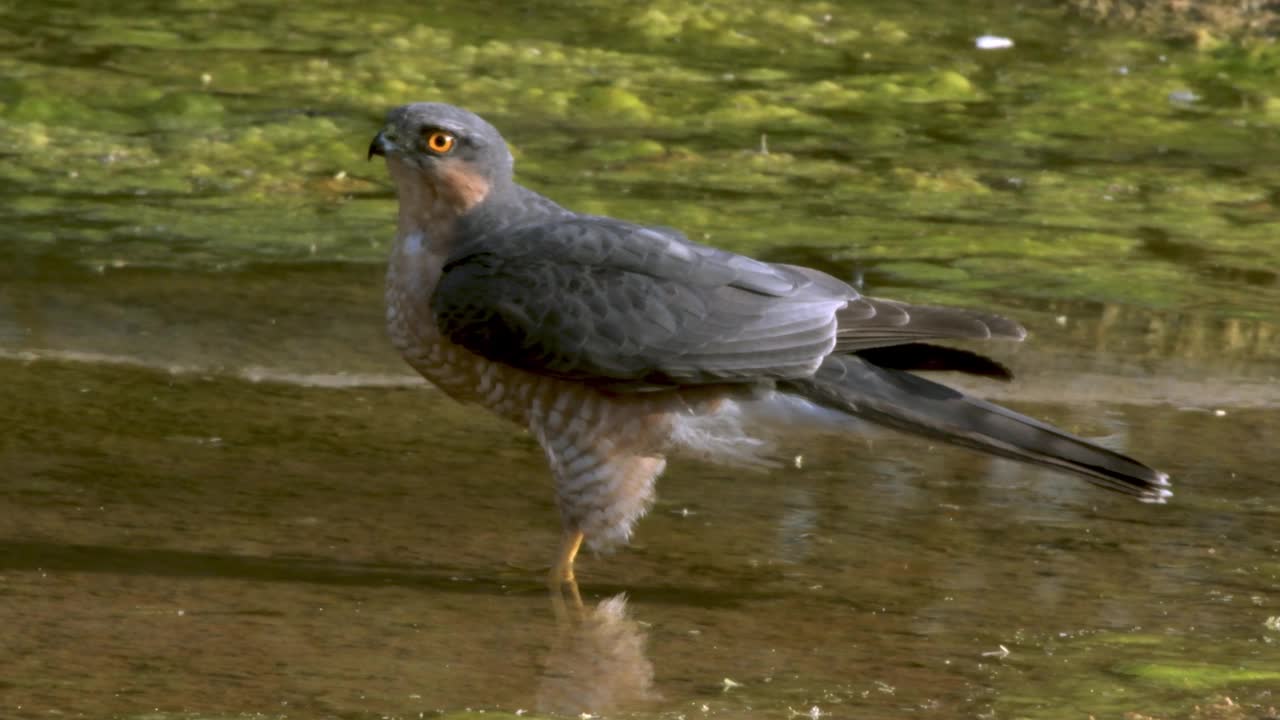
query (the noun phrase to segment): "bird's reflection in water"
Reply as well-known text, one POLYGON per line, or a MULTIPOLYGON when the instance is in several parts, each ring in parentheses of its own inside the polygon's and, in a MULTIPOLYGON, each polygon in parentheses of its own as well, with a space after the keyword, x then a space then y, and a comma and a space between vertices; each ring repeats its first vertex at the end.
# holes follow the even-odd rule
POLYGON ((625 595, 620 594, 602 601, 595 607, 572 612, 560 623, 539 680, 536 704, 540 712, 569 715, 595 715, 621 710, 633 710, 659 698, 653 687, 653 667, 645 653, 647 636, 640 624, 629 616, 625 595))

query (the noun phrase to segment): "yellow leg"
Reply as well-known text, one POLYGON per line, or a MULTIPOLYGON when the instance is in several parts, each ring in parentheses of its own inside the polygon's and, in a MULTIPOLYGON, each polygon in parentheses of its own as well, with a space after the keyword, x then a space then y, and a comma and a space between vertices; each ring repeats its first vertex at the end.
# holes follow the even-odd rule
POLYGON ((584 534, 580 531, 567 531, 562 536, 557 560, 551 571, 549 580, 552 585, 557 587, 561 584, 576 582, 573 567, 574 561, 584 539, 584 534))
POLYGON ((584 534, 580 531, 565 532, 562 536, 557 559, 550 572, 548 579, 548 583, 558 614, 562 612, 563 606, 566 588, 576 610, 581 610, 583 606, 573 568, 574 561, 584 539, 584 534))

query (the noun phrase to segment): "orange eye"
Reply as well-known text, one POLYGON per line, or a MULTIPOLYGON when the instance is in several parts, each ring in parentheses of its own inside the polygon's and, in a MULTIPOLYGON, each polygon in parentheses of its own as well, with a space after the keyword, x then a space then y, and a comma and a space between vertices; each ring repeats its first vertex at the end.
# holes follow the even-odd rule
POLYGON ((452 135, 446 132, 437 130, 431 132, 427 135, 426 142, 428 149, 436 153, 443 154, 452 150, 456 143, 456 138, 452 135))

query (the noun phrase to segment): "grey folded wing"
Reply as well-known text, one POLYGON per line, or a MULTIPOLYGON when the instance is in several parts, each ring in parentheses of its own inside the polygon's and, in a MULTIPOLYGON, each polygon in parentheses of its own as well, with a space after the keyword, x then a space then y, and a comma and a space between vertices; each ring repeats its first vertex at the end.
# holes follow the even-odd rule
POLYGON ((839 326, 835 351, 839 353, 855 353, 868 349, 937 340, 981 340, 996 339, 1020 341, 1026 337, 1026 330, 1016 322, 998 315, 974 310, 939 306, 913 305, 892 300, 862 296, 852 301, 837 314, 839 326))
POLYGON ((441 332, 454 342, 486 358, 547 376, 605 385, 621 391, 713 383, 734 383, 810 376, 836 344, 837 312, 859 296, 851 287, 817 271, 769 264, 693 243, 674 233, 603 218, 581 216, 516 228, 462 242, 451 255, 431 303, 441 332))

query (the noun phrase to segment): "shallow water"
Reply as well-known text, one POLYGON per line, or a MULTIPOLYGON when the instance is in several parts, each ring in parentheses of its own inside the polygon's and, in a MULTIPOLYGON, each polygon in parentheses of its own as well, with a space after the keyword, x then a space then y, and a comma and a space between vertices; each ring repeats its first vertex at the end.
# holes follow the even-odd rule
POLYGON ((453 717, 591 713, 640 717, 1173 717, 1268 718, 1280 695, 1280 505, 1280 242, 1277 238, 1274 49, 1198 51, 1062 21, 1050 4, 802 5, 542 3, 515 19, 481 5, 366 2, 358 15, 334 2, 283 10, 262 2, 215 2, 7 5, 0 23, 0 474, 0 717, 453 717), (516 144, 522 179, 577 208, 675 224, 712 242, 823 268, 887 296, 993 307, 1019 316, 1033 332, 1027 344, 991 350, 1019 376, 1011 384, 955 383, 1138 455, 1174 476, 1176 495, 1168 506, 1140 505, 1051 473, 901 437, 795 439, 801 466, 753 475, 687 461, 673 462, 632 545, 609 557, 582 557, 578 573, 592 614, 568 629, 557 624, 541 581, 559 534, 544 461, 528 434, 449 400, 413 377, 382 338, 381 263, 395 208, 381 168, 360 157, 384 107, 413 99, 450 99, 489 114, 516 144), (1019 43, 1004 56, 969 51, 973 35, 999 31, 1019 43), (1168 99, 1185 88, 1201 97, 1185 107, 1168 99))

